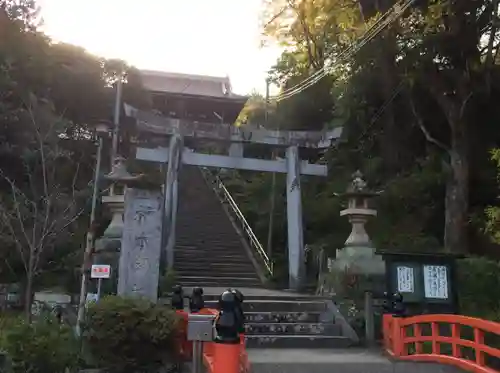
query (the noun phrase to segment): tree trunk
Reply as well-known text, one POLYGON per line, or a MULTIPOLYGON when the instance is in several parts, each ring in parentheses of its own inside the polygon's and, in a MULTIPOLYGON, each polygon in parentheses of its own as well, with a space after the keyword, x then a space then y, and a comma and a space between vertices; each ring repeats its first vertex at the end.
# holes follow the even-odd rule
POLYGON ((25 296, 25 303, 24 308, 25 312, 25 316, 28 321, 31 322, 32 297, 33 289, 33 283, 34 263, 35 257, 34 248, 30 248, 30 254, 28 264, 26 283, 25 296))
POLYGON ((469 145, 468 126, 466 112, 468 101, 472 97, 465 77, 458 77, 453 90, 456 94, 450 94, 450 89, 444 82, 444 77, 438 73, 431 70, 428 78, 429 90, 441 108, 447 120, 450 132, 450 139, 447 151, 449 158, 449 167, 445 195, 444 247, 446 251, 459 254, 468 253, 469 183, 469 145))
POLYGON ((446 185, 445 206, 445 222, 444 245, 447 251, 455 253, 466 253, 468 248, 468 217, 469 195, 469 168, 468 141, 466 131, 466 124, 462 118, 450 121, 451 133, 451 140, 449 153, 450 171, 446 185))

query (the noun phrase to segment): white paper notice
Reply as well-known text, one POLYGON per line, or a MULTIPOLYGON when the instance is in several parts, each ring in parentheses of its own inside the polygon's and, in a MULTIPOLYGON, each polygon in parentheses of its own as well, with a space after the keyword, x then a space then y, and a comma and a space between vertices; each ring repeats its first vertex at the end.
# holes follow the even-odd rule
POLYGON ((397 266, 397 280, 398 292, 405 293, 414 293, 414 271, 412 267, 402 266, 397 266))
POLYGON ((438 265, 425 265, 423 268, 424 285, 425 297, 433 299, 448 299, 448 288, 447 267, 438 265))

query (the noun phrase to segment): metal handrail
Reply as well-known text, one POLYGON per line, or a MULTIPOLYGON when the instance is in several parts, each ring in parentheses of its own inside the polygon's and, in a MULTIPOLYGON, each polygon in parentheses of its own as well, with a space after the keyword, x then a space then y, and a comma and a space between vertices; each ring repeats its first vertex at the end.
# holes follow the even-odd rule
POLYGON ((273 272, 273 264, 269 257, 242 213, 238 206, 218 175, 213 175, 209 171, 205 169, 206 173, 210 175, 215 181, 215 185, 218 191, 222 193, 217 193, 231 208, 233 212, 239 221, 242 227, 248 238, 248 241, 253 248, 255 249, 262 259, 267 270, 272 276, 273 272))

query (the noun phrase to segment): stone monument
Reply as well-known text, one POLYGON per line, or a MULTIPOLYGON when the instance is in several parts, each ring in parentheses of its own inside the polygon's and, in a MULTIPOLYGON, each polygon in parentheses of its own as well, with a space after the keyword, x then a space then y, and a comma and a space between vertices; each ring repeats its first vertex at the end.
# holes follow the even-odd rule
POLYGON ((361 286, 366 290, 371 290, 372 285, 382 288, 384 283, 385 275, 385 263, 382 257, 375 253, 375 248, 370 239, 365 229, 365 225, 370 217, 376 217, 377 211, 369 206, 369 200, 379 194, 369 190, 361 172, 357 171, 352 176, 352 180, 346 191, 342 196, 347 199, 348 207, 340 212, 340 216, 347 216, 352 226, 351 232, 345 243, 344 248, 337 250, 336 258, 331 269, 333 271, 347 273, 362 282, 361 286))
POLYGON ((160 190, 151 190, 135 188, 130 188, 126 190, 125 203, 124 227, 119 265, 118 295, 139 297, 148 299, 153 302, 157 301, 158 284, 159 280, 162 232, 163 196, 160 190))

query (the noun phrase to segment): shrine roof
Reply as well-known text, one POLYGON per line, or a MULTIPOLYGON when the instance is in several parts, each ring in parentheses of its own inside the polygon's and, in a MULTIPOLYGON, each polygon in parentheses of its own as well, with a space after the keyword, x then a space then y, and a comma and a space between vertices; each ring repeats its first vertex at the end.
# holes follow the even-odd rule
POLYGON ((218 77, 210 76, 175 73, 146 70, 141 70, 140 73, 143 85, 145 89, 154 92, 158 92, 190 96, 210 97, 224 99, 232 101, 246 102, 247 96, 238 95, 233 93, 229 77, 218 77))

